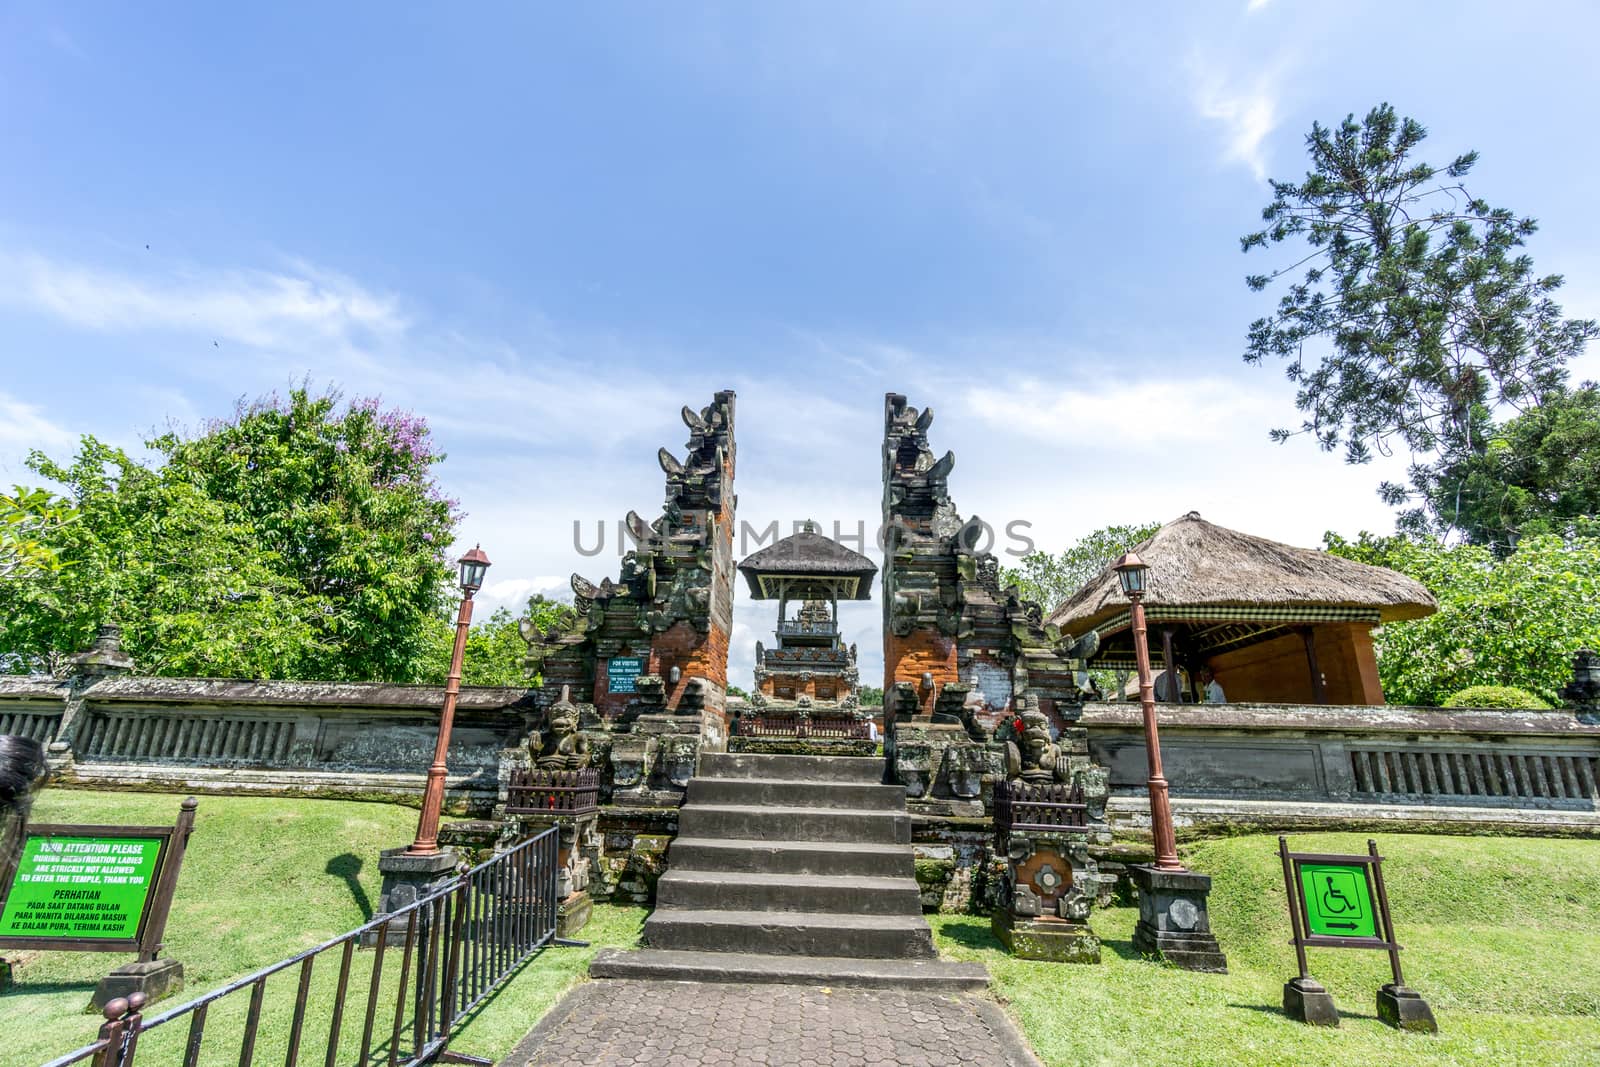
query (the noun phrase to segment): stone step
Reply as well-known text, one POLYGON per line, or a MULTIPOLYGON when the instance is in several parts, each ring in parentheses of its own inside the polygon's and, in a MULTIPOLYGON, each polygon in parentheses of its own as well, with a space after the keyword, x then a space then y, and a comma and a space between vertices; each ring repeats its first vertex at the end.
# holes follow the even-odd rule
POLYGON ((861 877, 848 879, 825 876, 687 871, 672 866, 657 882, 657 907, 714 910, 798 912, 847 912, 863 915, 919 915, 921 911, 918 883, 912 878, 861 877))
POLYGON ((679 810, 679 833, 685 836, 703 838, 753 838, 777 841, 829 841, 859 843, 911 844, 911 828, 909 816, 901 812, 803 807, 754 807, 731 805, 690 804, 679 810))
POLYGON ((738 953, 890 959, 936 958, 930 927, 921 915, 905 916, 657 908, 644 924, 644 942, 649 948, 720 953, 738 953))
POLYGON ((681 834, 670 845, 668 857, 671 870, 717 871, 805 875, 823 875, 841 878, 868 877, 913 877, 914 857, 910 849, 899 845, 876 843, 848 843, 829 841, 780 841, 733 838, 696 838, 681 834))
POLYGON ((778 956, 720 952, 712 953, 650 949, 630 951, 608 947, 598 952, 589 969, 590 977, 605 978, 757 984, 797 984, 833 987, 914 989, 935 992, 980 992, 988 986, 988 975, 982 964, 950 962, 932 959, 900 960, 804 956, 778 956))
POLYGON ((862 784, 882 783, 885 765, 883 758, 874 757, 777 755, 721 752, 700 754, 698 776, 709 778, 757 778, 819 782, 848 782, 862 784))
POLYGON ((814 781, 758 778, 697 778, 689 782, 685 803, 691 805, 759 806, 800 807, 902 812, 905 808, 905 794, 903 786, 846 782, 819 783, 814 781))

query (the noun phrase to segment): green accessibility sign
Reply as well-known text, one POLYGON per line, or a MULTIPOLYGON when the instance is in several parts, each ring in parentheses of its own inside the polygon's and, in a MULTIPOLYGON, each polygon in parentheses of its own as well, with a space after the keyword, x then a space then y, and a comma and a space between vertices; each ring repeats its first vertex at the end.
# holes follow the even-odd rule
POLYGON ((1309 930, 1312 935, 1358 938, 1375 938, 1379 934, 1376 915, 1364 864, 1302 863, 1298 867, 1309 930))
POLYGON ((147 900, 153 888, 164 838, 76 836, 28 836, 0 917, 0 939, 68 939, 129 941, 137 939, 147 900))

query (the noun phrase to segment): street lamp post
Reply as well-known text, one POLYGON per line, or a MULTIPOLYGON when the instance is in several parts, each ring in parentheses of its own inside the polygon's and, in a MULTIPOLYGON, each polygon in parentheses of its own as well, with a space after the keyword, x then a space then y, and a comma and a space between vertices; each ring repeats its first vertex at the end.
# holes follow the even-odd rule
POLYGON ((1165 871, 1180 871, 1185 869, 1177 857, 1170 805, 1168 783, 1163 773, 1143 600, 1149 568, 1133 552, 1123 554, 1114 567, 1123 591, 1131 600, 1131 622, 1148 759, 1148 789, 1156 868, 1165 871))
POLYGON ((1139 683, 1149 769, 1148 786, 1155 863, 1131 867, 1130 875, 1138 890, 1140 914, 1132 939, 1136 951, 1153 955, 1183 969, 1212 972, 1226 972, 1226 959, 1210 928, 1207 902, 1211 881, 1207 875, 1187 870, 1177 857, 1167 781, 1162 766, 1144 608, 1149 567, 1133 552, 1126 553, 1114 565, 1122 590, 1131 602, 1130 618, 1139 683))
POLYGON ((447 756, 454 715, 460 688, 465 645, 472 617, 474 593, 481 587, 490 562, 480 546, 476 546, 459 560, 459 584, 463 595, 459 609, 451 663, 447 678, 439 730, 433 760, 428 772, 427 783, 415 840, 404 854, 411 857, 432 856, 439 854, 438 838, 439 822, 443 804, 447 771, 447 756))

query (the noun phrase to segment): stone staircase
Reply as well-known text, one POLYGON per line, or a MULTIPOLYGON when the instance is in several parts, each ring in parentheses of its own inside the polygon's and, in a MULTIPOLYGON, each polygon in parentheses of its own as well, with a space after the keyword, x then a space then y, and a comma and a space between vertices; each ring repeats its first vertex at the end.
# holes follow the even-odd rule
POLYGON ((956 991, 984 988, 988 977, 981 965, 940 962, 920 906, 903 788, 881 784, 883 761, 877 758, 705 753, 680 812, 678 835, 668 850, 669 868, 657 886, 657 907, 644 926, 645 950, 602 950, 590 968, 594 977, 908 987, 956 991))

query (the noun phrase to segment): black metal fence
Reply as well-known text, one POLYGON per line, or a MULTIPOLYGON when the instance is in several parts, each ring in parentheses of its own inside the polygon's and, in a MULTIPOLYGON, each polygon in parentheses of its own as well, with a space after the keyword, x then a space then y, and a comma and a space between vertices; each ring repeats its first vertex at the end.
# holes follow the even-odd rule
POLYGON ((586 814, 598 810, 599 774, 595 768, 555 770, 533 768, 513 770, 507 785, 507 814, 552 814, 568 816, 586 814))
POLYGON ((447 1058, 455 1062, 481 1062, 446 1049, 463 1021, 534 954, 556 941, 559 830, 554 826, 456 877, 450 884, 412 904, 170 1010, 145 1017, 142 995, 109 1003, 97 1041, 49 1062, 45 1067, 87 1063, 94 1067, 251 1065, 256 1064, 413 1067, 447 1058))
POLYGON ((1087 808, 1081 783, 1070 786, 1063 783, 1030 783, 1019 780, 1000 779, 994 783, 993 800, 994 823, 997 835, 1002 841, 1013 832, 1070 832, 1087 830, 1087 808))

